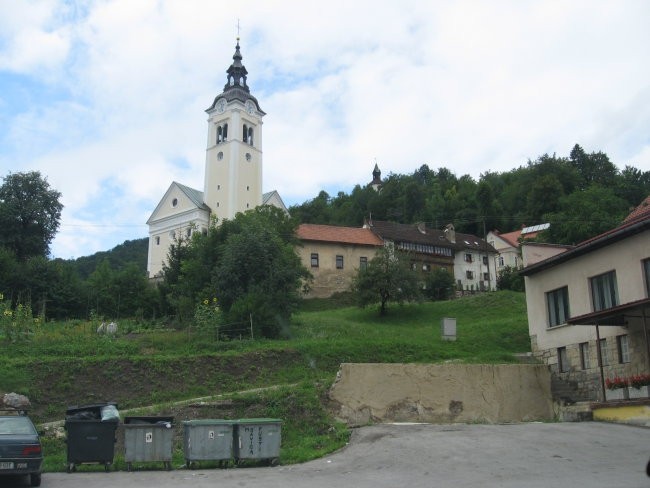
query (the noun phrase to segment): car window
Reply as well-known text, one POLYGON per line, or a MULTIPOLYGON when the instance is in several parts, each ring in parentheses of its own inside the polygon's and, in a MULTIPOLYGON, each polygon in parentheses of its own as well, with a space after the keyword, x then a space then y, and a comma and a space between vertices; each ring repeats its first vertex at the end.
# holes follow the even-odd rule
POLYGON ((0 418, 0 435, 18 435, 23 434, 32 435, 37 434, 33 425, 26 417, 15 416, 17 417, 8 417, 0 418))

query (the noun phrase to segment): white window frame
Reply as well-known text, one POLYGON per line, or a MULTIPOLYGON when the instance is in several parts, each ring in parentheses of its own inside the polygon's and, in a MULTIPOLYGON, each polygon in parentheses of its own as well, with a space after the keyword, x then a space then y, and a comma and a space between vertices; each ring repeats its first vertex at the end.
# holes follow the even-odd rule
POLYGON ((595 312, 608 309, 617 306, 619 303, 618 290, 616 276, 616 272, 613 270, 590 278, 590 283, 593 311, 595 312))
POLYGON ((620 364, 625 364, 630 362, 629 345, 629 338, 627 334, 626 334, 616 336, 617 341, 618 359, 620 364))
POLYGON ((551 328, 566 324, 567 320, 570 316, 570 306, 568 290, 568 285, 557 289, 546 292, 547 317, 548 323, 548 327, 551 328))
POLYGON ((579 344, 581 366, 583 370, 587 370, 591 368, 590 354, 589 347, 589 342, 584 342, 579 344))
POLYGON ((608 353, 607 340, 606 338, 602 338, 601 340, 600 338, 600 342, 598 345, 600 352, 601 362, 602 366, 608 366, 609 364, 609 357, 608 353))
POLYGON ((558 368, 558 373, 565 373, 570 371, 570 366, 567 353, 566 347, 565 346, 557 348, 558 368))

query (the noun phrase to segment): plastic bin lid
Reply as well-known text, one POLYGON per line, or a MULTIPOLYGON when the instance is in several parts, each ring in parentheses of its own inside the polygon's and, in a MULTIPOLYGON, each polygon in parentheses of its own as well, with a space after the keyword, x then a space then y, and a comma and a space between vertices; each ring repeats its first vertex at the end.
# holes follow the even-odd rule
POLYGON ((175 417, 171 416, 129 416, 124 418, 124 424, 155 424, 161 422, 166 422, 173 423, 175 417))
POLYGON ((111 405, 118 408, 118 404, 115 402, 108 402, 104 403, 100 403, 83 405, 78 405, 68 406, 66 410, 66 414, 68 415, 80 412, 87 411, 99 411, 103 407, 111 405))
POLYGON ((234 420, 216 419, 195 419, 193 420, 188 420, 181 422, 185 425, 231 425, 232 425, 238 422, 234 420))
POLYGON ((264 418, 248 418, 246 419, 239 419, 235 422, 242 424, 250 424, 271 423, 283 423, 282 419, 264 418))

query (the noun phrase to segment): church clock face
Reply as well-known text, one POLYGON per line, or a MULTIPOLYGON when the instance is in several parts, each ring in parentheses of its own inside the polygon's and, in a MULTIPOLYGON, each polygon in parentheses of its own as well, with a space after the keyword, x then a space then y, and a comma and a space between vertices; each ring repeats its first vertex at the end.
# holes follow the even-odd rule
POLYGON ((216 105, 217 111, 218 113, 222 113, 225 111, 226 103, 227 103, 225 99, 221 98, 217 103, 217 107, 216 105))
POLYGON ((248 114, 252 115, 255 109, 254 103, 253 102, 249 100, 246 104, 246 110, 248 114))

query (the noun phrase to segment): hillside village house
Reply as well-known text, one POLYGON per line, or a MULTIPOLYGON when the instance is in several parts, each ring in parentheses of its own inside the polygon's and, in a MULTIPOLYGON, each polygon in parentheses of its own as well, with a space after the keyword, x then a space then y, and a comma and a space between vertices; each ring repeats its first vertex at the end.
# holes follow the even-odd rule
POLYGON ((265 113, 247 85, 247 71, 243 63, 238 38, 233 61, 227 71, 227 82, 221 94, 217 95, 212 104, 206 111, 208 115, 208 132, 203 192, 176 182, 172 183, 148 220, 149 232, 149 243, 147 269, 150 279, 160 275, 171 245, 191 236, 194 231, 206 232, 213 217, 220 221, 234 218, 236 214, 266 204, 288 211, 277 191, 262 193, 262 126, 265 113))
MULTIPOLYGON (((606 378, 625 377, 650 372, 650 196, 619 226, 543 261, 527 264, 522 271, 525 281, 529 328, 533 354, 549 366, 554 378, 570 382, 575 386, 575 399, 608 400, 626 392, 606 389, 606 378)), ((637 394, 647 396, 647 387, 637 394)), ((630 394, 638 393, 630 389, 630 394)))
POLYGON ((409 253, 413 270, 424 274, 440 267, 454 274, 459 289, 477 291, 496 289, 495 268, 489 269, 488 263, 494 263, 495 250, 483 240, 469 234, 455 233, 453 226, 449 224, 444 231, 426 228, 423 224, 403 224, 380 221, 370 221, 361 228, 308 224, 298 226, 297 235, 303 244, 298 250, 302 263, 312 274, 314 279, 307 297, 328 297, 335 293, 349 290, 353 277, 374 257, 381 246, 388 245, 409 253))
POLYGON ((423 224, 401 224, 383 221, 370 220, 364 223, 364 227, 369 229, 386 243, 391 243, 398 249, 411 253, 412 264, 413 268, 426 273, 436 268, 441 268, 453 273, 458 290, 469 291, 484 291, 496 289, 496 275, 494 267, 495 249, 484 240, 470 234, 456 233, 452 224, 447 225, 444 230, 440 230, 428 228, 423 224))
POLYGON ((507 267, 518 269, 523 266, 520 249, 521 242, 529 239, 533 239, 538 236, 540 232, 549 228, 550 224, 546 223, 522 228, 522 229, 506 233, 501 233, 496 229, 487 233, 487 240, 490 245, 494 247, 498 254, 496 261, 496 267, 497 273, 507 267))
POLYGON ((360 269, 365 267, 383 244, 382 240, 372 233, 370 229, 310 224, 301 224, 297 230, 297 235, 303 244, 297 250, 303 264, 312 274, 314 279, 309 291, 306 296, 310 298, 321 298, 328 297, 337 292, 343 292, 349 290, 353 278, 360 269))

